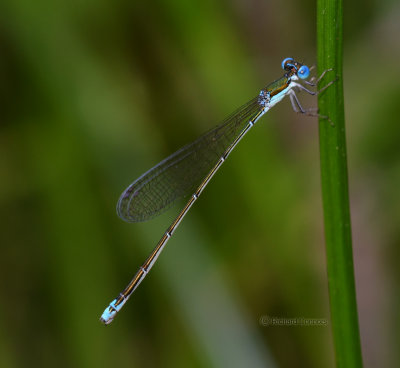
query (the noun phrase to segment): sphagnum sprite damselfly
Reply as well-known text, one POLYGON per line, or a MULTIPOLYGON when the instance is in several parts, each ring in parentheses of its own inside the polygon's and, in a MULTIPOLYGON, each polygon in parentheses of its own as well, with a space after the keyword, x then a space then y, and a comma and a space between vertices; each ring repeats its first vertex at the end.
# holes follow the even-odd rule
POLYGON ((315 82, 305 80, 309 77, 310 70, 307 66, 297 62, 292 58, 287 58, 282 61, 282 67, 285 73, 282 77, 265 87, 259 94, 228 117, 222 123, 193 142, 185 146, 142 175, 123 192, 117 204, 117 213, 124 220, 128 222, 136 222, 145 221, 163 212, 178 198, 191 194, 191 198, 164 234, 157 245, 126 288, 119 296, 110 303, 103 313, 100 319, 104 324, 110 324, 133 292, 143 280, 152 267, 168 241, 182 220, 208 183, 238 143, 253 126, 263 114, 288 95, 295 111, 308 115, 319 116, 314 112, 303 109, 295 93, 295 89, 305 91, 311 95, 315 95, 321 92, 334 82, 329 83, 319 91, 311 91, 299 83, 300 79, 310 86, 316 86, 328 70, 323 72, 315 82))

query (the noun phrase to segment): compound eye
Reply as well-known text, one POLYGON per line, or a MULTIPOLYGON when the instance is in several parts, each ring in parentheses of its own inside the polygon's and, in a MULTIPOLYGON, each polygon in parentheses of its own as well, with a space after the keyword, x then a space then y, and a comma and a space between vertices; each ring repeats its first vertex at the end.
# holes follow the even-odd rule
POLYGON ((309 76, 310 72, 309 68, 305 65, 302 65, 299 69, 297 75, 298 73, 299 78, 303 79, 307 79, 309 76))
POLYGON ((295 60, 292 58, 285 58, 282 62, 282 69, 287 70, 287 64, 290 63, 291 63, 295 60))

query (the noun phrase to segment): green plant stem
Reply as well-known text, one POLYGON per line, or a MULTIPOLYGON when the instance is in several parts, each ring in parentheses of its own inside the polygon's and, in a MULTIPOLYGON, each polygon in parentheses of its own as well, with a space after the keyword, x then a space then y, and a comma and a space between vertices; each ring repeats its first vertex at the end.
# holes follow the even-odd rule
POLYGON ((342 35, 343 15, 342 0, 317 0, 317 32, 318 66, 319 73, 329 68, 334 68, 324 79, 325 83, 337 77, 335 83, 319 96, 319 113, 329 117, 331 124, 325 119, 321 119, 319 124, 320 142, 321 175, 327 263, 332 329, 335 349, 336 367, 362 367, 362 361, 357 310, 353 265, 347 167, 342 74, 342 35))

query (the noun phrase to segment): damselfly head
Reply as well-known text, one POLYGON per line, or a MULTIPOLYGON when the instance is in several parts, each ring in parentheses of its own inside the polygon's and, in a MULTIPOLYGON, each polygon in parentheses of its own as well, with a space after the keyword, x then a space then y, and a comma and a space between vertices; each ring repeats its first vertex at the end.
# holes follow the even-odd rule
POLYGON ((309 75, 310 71, 308 67, 296 61, 292 58, 285 58, 282 62, 282 69, 283 69, 294 74, 297 74, 299 78, 303 79, 307 79, 309 75))

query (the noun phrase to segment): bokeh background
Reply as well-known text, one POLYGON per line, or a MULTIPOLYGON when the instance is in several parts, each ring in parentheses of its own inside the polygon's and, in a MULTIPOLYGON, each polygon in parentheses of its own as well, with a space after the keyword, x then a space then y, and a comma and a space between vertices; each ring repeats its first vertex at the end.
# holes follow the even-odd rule
MULTIPOLYGON (((108 303, 124 288, 185 202, 181 201, 163 215, 147 223, 126 224, 114 213, 117 199, 126 186, 154 164, 209 129, 281 74, 280 61, 291 55, 311 65, 316 62, 315 3, 311 1, 218 0, 88 1, 3 0, 0 5, 0 276, 0 367, 334 367, 334 358, 330 328, 319 172, 318 127, 316 119, 296 115, 286 100, 270 111, 239 145, 180 226, 149 276, 110 326, 105 327, 97 320, 108 303), (258 322, 262 316, 327 319, 328 327, 265 327, 258 322)), ((400 60, 400 2, 369 0, 345 5, 344 78, 355 269, 363 355, 366 367, 391 367, 398 361, 399 310, 400 164, 399 136, 400 60)), ((300 94, 304 106, 315 106, 316 100, 300 94)))

